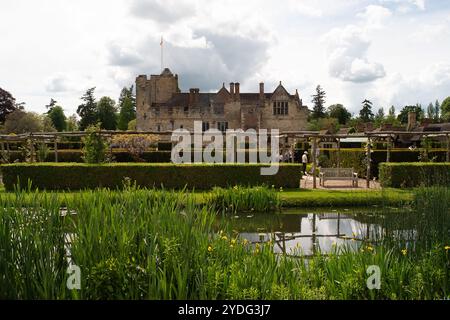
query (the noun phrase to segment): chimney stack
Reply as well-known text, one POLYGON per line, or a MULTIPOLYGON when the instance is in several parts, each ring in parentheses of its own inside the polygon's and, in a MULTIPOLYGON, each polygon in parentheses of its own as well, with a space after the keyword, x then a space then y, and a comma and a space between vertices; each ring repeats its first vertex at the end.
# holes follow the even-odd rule
POLYGON ((230 83, 230 92, 231 96, 234 96, 235 89, 235 85, 232 81, 232 83, 230 83))
POLYGON ((408 121, 407 130, 410 131, 414 128, 416 127, 416 122, 417 118, 416 117, 416 113, 414 112, 408 112, 408 121))
POLYGON ((259 94, 260 100, 264 100, 265 96, 264 89, 264 84, 262 81, 259 85, 259 94))
POLYGON ((236 82, 235 85, 235 94, 236 100, 240 100, 240 83, 236 82))
POLYGON ((192 106, 194 104, 195 100, 195 90, 194 88, 190 88, 189 91, 189 105, 192 106))

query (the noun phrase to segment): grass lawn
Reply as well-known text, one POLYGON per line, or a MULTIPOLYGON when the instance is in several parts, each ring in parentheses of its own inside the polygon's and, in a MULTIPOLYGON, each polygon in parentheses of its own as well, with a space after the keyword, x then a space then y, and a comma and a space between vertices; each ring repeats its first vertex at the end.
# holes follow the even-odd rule
POLYGON ((295 189, 297 190, 287 190, 280 192, 282 207, 329 207, 352 206, 380 205, 382 204, 394 206, 398 206, 410 203, 413 199, 413 190, 409 189, 394 189, 372 190, 301 190, 295 189))
MULTIPOLYGON (((372 190, 312 190, 288 189, 279 192, 282 207, 286 208, 301 207, 340 207, 344 206, 349 207, 376 205, 403 206, 410 203, 413 198, 413 189, 394 189, 372 190)), ((83 193, 85 191, 69 191, 65 192, 61 191, 59 192, 52 192, 58 196, 64 204, 64 199, 70 198, 79 193, 83 193)), ((196 203, 203 204, 208 191, 194 191, 192 194, 196 203)), ((6 192, 4 188, 0 186, 0 201, 4 201, 9 198, 16 196, 14 192, 6 192)))

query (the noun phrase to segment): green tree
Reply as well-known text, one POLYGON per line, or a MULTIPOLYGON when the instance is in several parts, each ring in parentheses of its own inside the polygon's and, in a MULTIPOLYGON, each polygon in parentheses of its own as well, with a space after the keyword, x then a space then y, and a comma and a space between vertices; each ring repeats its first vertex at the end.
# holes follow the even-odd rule
POLYGON ((63 108, 60 106, 56 105, 51 107, 47 114, 47 115, 50 119, 55 129, 60 132, 65 130, 66 128, 66 117, 64 113, 63 108))
POLYGON ((432 120, 435 119, 435 109, 433 103, 430 102, 427 108, 427 118, 432 119, 432 120))
POLYGON ((337 119, 339 124, 344 125, 349 121, 351 117, 351 113, 341 104, 335 104, 328 107, 328 113, 329 117, 337 119))
POLYGON ((441 113, 441 108, 440 104, 438 100, 436 100, 435 103, 435 109, 434 113, 435 115, 435 119, 434 119, 437 123, 440 119, 441 113))
POLYGON ((7 91, 0 88, 0 123, 5 123, 6 117, 9 114, 13 112, 18 109, 15 98, 7 91))
POLYGON ((79 125, 79 129, 83 131, 90 125, 95 125, 98 121, 97 104, 94 95, 95 87, 94 87, 87 90, 86 93, 80 98, 83 102, 77 109, 77 113, 80 117, 79 125))
POLYGON ((78 122, 77 118, 75 114, 73 114, 67 119, 66 124, 66 130, 69 131, 73 132, 74 131, 78 131, 78 122))
POLYGON ((136 131, 136 119, 131 120, 128 124, 128 130, 132 131, 136 131))
POLYGON ((445 121, 450 121, 450 97, 447 97, 442 103, 440 107, 441 111, 441 118, 445 121))
POLYGON ((97 132, 101 129, 98 123, 97 125, 93 125, 86 128, 87 135, 82 138, 83 145, 83 158, 86 163, 102 163, 107 160, 106 153, 108 146, 105 139, 97 132))
POLYGON ((122 101, 121 105, 120 106, 120 110, 118 122, 118 129, 121 130, 127 130, 128 128, 128 123, 136 118, 136 112, 132 101, 130 97, 125 97, 122 101))
POLYGON ((31 112, 26 112, 22 110, 18 109, 6 115, 5 126, 5 133, 13 133, 18 134, 32 132, 37 132, 42 131, 44 126, 42 117, 35 113, 31 112))
POLYGON ((372 111, 372 102, 366 99, 362 102, 362 108, 360 111, 359 116, 360 114, 360 119, 365 122, 370 122, 374 120, 374 115, 372 111))
POLYGON ((388 117, 389 116, 395 117, 395 106, 392 105, 389 109, 388 113, 388 117))
POLYGON ((422 108, 418 103, 417 105, 413 106, 406 106, 402 109, 397 117, 401 124, 407 124, 408 122, 408 113, 411 112, 415 112, 416 114, 416 119, 419 123, 424 117, 424 112, 422 108))
POLYGON ((115 101, 108 97, 102 97, 97 104, 97 108, 98 120, 100 124, 101 129, 112 130, 116 130, 117 126, 117 117, 116 113, 117 111, 115 105, 115 101))
POLYGON ((324 105, 326 101, 325 98, 326 98, 326 94, 324 90, 322 89, 320 85, 319 84, 316 88, 316 94, 312 96, 312 100, 310 101, 314 104, 313 109, 311 116, 312 119, 317 119, 325 117, 325 109, 324 105))
POLYGON ((385 119, 384 108, 379 108, 376 115, 375 114, 374 121, 376 126, 379 127, 383 124, 384 124, 385 119))

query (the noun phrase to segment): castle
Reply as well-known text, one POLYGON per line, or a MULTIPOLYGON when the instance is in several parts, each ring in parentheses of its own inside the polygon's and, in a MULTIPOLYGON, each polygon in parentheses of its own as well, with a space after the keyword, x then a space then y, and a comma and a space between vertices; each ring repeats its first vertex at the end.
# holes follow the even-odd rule
POLYGON ((240 83, 230 83, 229 91, 223 83, 222 88, 215 93, 200 93, 199 88, 193 88, 185 93, 181 92, 178 85, 178 75, 175 75, 166 67, 160 75, 151 75, 149 80, 146 75, 139 75, 136 80, 137 131, 170 131, 181 128, 193 130, 195 121, 202 121, 202 127, 204 131, 215 128, 224 132, 228 129, 277 129, 283 131, 306 130, 307 121, 309 110, 302 102, 297 91, 292 95, 282 86, 281 82, 273 92, 267 94, 264 89, 264 83, 259 83, 259 93, 240 93, 240 83))

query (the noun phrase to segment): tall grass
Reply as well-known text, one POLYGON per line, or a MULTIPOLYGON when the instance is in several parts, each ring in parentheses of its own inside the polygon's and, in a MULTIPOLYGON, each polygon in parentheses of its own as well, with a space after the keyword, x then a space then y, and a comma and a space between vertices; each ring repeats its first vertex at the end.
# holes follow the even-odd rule
POLYGON ((233 213, 245 211, 266 212, 274 211, 280 209, 281 205, 280 197, 277 189, 273 187, 270 188, 266 186, 250 187, 235 186, 232 188, 223 188, 215 187, 210 192, 205 195, 205 201, 207 206, 214 209, 222 212, 233 213))
MULTIPOLYGON (((275 255, 272 243, 254 245, 241 238, 226 224, 216 225, 216 206, 210 201, 208 206, 199 207, 188 193, 139 189, 130 187, 121 192, 99 190, 80 193, 63 200, 50 193, 18 192, 14 200, 10 198, 0 203, 0 298, 23 299, 68 299, 72 298, 93 299, 431 299, 448 297, 449 279, 448 275, 449 253, 444 248, 439 227, 432 245, 414 255, 402 253, 403 246, 378 245, 365 243, 357 253, 341 248, 325 256, 318 254, 310 259, 275 255), (67 254, 64 248, 64 236, 68 233, 73 234, 70 249, 71 261, 81 269, 81 291, 66 289, 67 254), (369 290, 366 285, 366 267, 374 264, 380 266, 382 273, 381 290, 369 290), (60 216, 61 200, 66 204, 68 212, 76 212, 76 215, 60 216), (25 202, 25 196, 32 198, 25 202)), ((433 190, 418 191, 416 212, 438 211, 436 223, 443 221, 444 208, 426 201, 427 193, 433 190)), ((448 195, 448 191, 436 190, 441 200, 448 195)))

